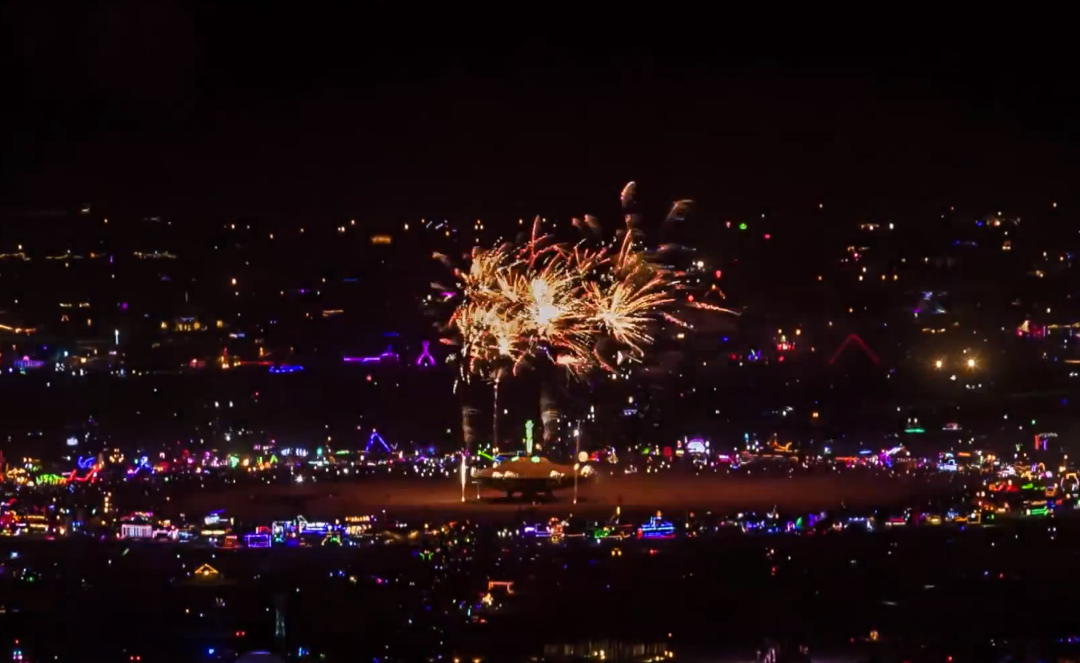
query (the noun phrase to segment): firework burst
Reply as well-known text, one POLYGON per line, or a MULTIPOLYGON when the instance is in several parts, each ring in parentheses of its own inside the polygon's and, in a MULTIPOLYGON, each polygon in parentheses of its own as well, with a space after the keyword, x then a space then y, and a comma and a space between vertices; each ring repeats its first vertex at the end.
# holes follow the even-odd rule
MULTIPOLYGON (((460 351, 462 377, 477 375, 492 379, 509 368, 513 374, 532 362, 548 361, 566 370, 572 376, 581 378, 596 367, 615 370, 599 353, 599 343, 614 342, 629 358, 640 359, 654 342, 653 329, 662 321, 689 328, 673 308, 684 299, 678 296, 680 274, 669 270, 655 259, 666 250, 647 253, 636 229, 637 215, 626 213, 625 226, 616 237, 595 247, 586 246, 587 239, 573 245, 558 243, 540 232, 540 218, 534 220, 528 240, 519 245, 504 243, 489 249, 474 248, 468 269, 453 269, 460 297, 445 296, 458 302, 446 328, 455 332, 460 351)), ((583 222, 575 220, 573 225, 589 236, 599 236, 599 224, 588 214, 583 222)), ((682 200, 675 204, 664 223, 683 220, 692 201, 682 200)), ((623 208, 631 207, 637 187, 632 181, 621 192, 623 208)), ((712 304, 696 306, 707 310, 735 312, 712 304)), ((438 253, 434 256, 449 265, 448 258, 438 253)))

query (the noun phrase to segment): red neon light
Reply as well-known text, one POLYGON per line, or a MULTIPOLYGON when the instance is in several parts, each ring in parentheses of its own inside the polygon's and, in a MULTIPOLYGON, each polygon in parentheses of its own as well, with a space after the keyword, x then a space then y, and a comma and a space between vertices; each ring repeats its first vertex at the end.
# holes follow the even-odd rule
POLYGON ((875 353, 855 334, 850 334, 840 346, 829 361, 829 365, 833 364, 841 353, 854 341, 859 346, 866 356, 872 360, 876 366, 880 363, 879 359, 875 353))
POLYGON ((66 477, 68 482, 91 482, 95 479, 96 475, 100 468, 98 465, 94 465, 88 474, 82 477, 76 476, 77 470, 72 470, 70 474, 66 477))

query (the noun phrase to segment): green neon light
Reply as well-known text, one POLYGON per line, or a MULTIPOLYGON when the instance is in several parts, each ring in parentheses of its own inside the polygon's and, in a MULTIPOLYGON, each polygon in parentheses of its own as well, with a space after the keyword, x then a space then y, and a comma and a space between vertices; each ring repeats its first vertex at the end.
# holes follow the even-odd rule
POLYGON ((493 457, 489 455, 482 451, 478 451, 477 454, 492 461, 496 461, 496 458, 493 457))
POLYGON ((920 434, 925 433, 925 429, 921 428, 908 428, 904 430, 905 433, 914 434, 920 434))
POLYGON ((742 230, 746 230, 748 226, 747 225, 745 222, 739 224, 739 229, 742 230))

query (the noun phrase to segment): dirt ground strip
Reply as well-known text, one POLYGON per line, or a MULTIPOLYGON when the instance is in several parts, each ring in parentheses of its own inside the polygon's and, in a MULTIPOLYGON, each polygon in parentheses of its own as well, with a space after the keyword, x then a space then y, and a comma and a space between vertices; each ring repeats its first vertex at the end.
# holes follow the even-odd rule
MULTIPOLYGON (((878 507, 913 503, 947 492, 951 487, 943 482, 864 475, 810 475, 787 477, 702 477, 633 475, 616 477, 604 477, 581 487, 575 513, 609 513, 618 505, 630 510, 672 509, 759 510, 776 508, 788 512, 802 512, 846 506, 851 508, 878 507)), ((537 504, 507 499, 493 491, 480 491, 478 500, 476 485, 467 486, 463 503, 461 485, 451 480, 362 479, 357 482, 270 486, 193 494, 182 501, 184 511, 193 514, 224 508, 231 516, 255 519, 304 516, 326 518, 368 513, 384 509, 396 513, 423 512, 450 515, 514 514, 524 505, 563 514, 572 503, 573 490, 557 491, 554 500, 537 504)))

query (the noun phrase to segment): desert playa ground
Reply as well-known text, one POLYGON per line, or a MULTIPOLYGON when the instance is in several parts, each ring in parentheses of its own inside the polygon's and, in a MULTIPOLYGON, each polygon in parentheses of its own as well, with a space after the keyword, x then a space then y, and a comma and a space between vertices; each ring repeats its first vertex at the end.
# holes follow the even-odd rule
MULTIPOLYGON (((642 475, 606 476, 581 486, 575 514, 608 514, 618 505, 633 511, 661 509, 766 510, 775 507, 784 512, 806 512, 840 507, 861 508, 916 504, 956 488, 945 482, 855 474, 799 475, 791 477, 761 477, 642 475)), ((202 492, 183 499, 182 508, 190 514, 224 508, 232 516, 250 519, 268 519, 297 516, 329 518, 385 511, 402 514, 429 513, 433 515, 458 516, 514 514, 524 506, 563 515, 572 504, 573 490, 558 491, 552 501, 536 503, 506 500, 499 492, 478 491, 475 485, 466 486, 464 503, 460 483, 446 479, 381 479, 367 478, 348 483, 318 483, 266 486, 202 492)))

